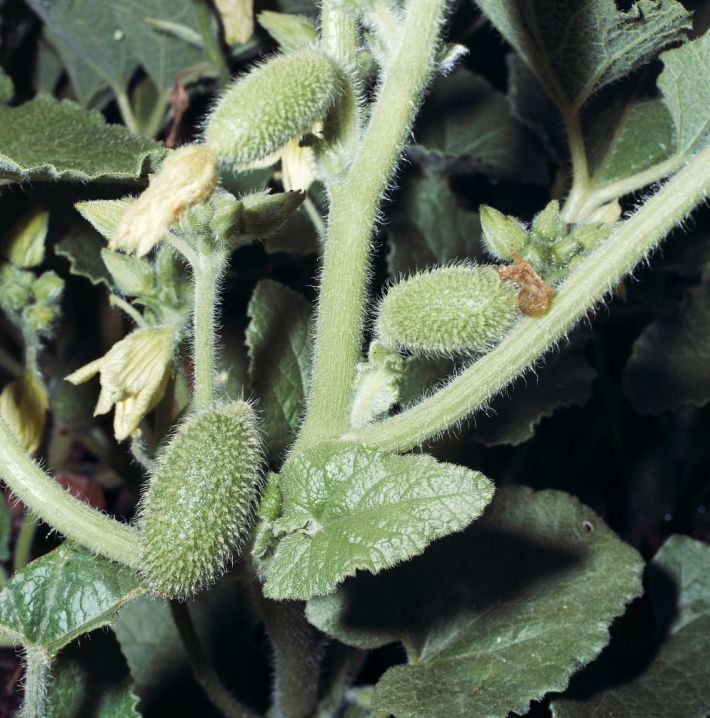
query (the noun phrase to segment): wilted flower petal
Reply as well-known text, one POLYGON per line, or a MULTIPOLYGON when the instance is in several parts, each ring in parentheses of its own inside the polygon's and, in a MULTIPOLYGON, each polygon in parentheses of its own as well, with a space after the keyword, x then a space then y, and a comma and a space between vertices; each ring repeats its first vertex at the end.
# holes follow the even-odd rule
POLYGON ((209 198, 217 185, 218 175, 215 153, 203 145, 188 145, 170 153, 163 163, 158 173, 151 178, 149 186, 123 215, 109 244, 109 249, 120 249, 129 253, 134 252, 140 256, 147 254, 162 238, 187 209, 209 198))
POLYGON ((153 409, 161 398, 170 375, 175 338, 174 327, 153 327, 136 330, 115 344, 105 356, 90 363, 65 378, 72 383, 81 384, 99 373, 101 386, 101 391, 95 410, 95 415, 106 414, 115 404, 114 431, 117 440, 122 441, 133 434, 146 414, 153 409))

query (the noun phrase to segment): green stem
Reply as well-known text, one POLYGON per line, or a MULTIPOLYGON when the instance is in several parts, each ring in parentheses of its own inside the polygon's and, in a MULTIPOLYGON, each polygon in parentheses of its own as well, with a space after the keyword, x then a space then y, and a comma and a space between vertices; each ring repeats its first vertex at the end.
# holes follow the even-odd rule
POLYGON ((400 414, 345 436, 347 440, 357 441, 395 451, 407 451, 448 428, 482 407, 550 350, 630 272, 699 204, 705 200, 710 192, 710 146, 700 153, 660 190, 579 265, 557 292, 549 312, 541 318, 523 318, 499 345, 434 394, 400 414))
POLYGON ((583 133, 580 122, 579 112, 573 107, 567 112, 563 113, 570 152, 572 167, 572 185, 567 200, 563 209, 563 215, 567 222, 572 221, 568 218, 578 211, 580 205, 584 203, 589 190, 589 170, 583 133))
POLYGON ((423 93, 433 70, 440 25, 447 0, 410 0, 403 30, 403 41, 385 72, 367 130, 359 152, 345 178, 331 188, 331 201, 319 299, 311 392, 299 444, 312 443, 347 431, 357 363, 361 356, 364 310, 371 239, 376 218, 384 192, 391 180, 423 93))
POLYGON ((23 519, 20 530, 17 537, 13 558, 13 572, 15 573, 23 569, 31 561, 31 552, 37 525, 37 520, 31 511, 27 510, 23 519))
POLYGON ((99 554, 133 568, 137 567, 139 554, 135 530, 93 509, 70 494, 40 468, 27 453, 4 421, 0 418, 0 476, 17 498, 39 517, 52 527, 69 538, 99 554))
POLYGON ((327 692, 323 699, 319 703, 315 718, 333 718, 341 714, 348 690, 352 685, 363 665, 366 655, 365 651, 340 644, 335 644, 336 654, 327 692))
POLYGON ((214 391, 216 372, 216 310, 218 302, 218 287, 225 268, 227 258, 226 253, 219 251, 202 253, 193 267, 195 293, 194 298, 193 327, 194 397, 196 409, 207 409, 214 403, 214 391))
POLYGON ((274 718, 306 718, 312 716, 317 707, 320 672, 324 643, 323 636, 306 620, 302 603, 291 601, 274 601, 263 596, 259 587, 255 587, 254 593, 255 601, 262 616, 266 630, 273 648, 274 664, 273 705, 272 710, 274 718))
POLYGON ((187 604, 175 601, 171 601, 170 606, 175 624, 184 646, 195 676, 210 701, 228 718, 256 718, 256 714, 251 711, 234 698, 230 692, 226 689, 214 671, 192 620, 187 604))
POLYGON ((122 118, 129 131, 135 134, 140 134, 140 129, 132 109, 128 96, 121 90, 113 88, 118 107, 122 118))
POLYGON ((45 718, 46 712, 45 707, 50 669, 50 662, 44 650, 38 647, 27 647, 25 655, 24 695, 22 706, 17 718, 45 718))

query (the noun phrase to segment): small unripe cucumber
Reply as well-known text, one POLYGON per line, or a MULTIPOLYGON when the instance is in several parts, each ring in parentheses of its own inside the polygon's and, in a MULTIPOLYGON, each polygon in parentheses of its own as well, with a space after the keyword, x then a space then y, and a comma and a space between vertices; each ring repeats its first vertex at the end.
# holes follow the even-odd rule
POLYGON ((247 166, 267 158, 277 152, 290 140, 304 134, 318 121, 324 119, 335 105, 343 90, 343 80, 338 65, 324 53, 308 49, 272 58, 232 84, 226 91, 215 107, 207 123, 204 135, 205 144, 216 152, 221 162, 238 166, 247 166))
POLYGON ((170 598, 187 598, 211 584, 223 574, 245 538, 255 507, 259 486, 261 450, 254 412, 249 404, 240 400, 229 405, 196 413, 183 420, 170 442, 158 453, 155 467, 139 507, 138 524, 142 555, 142 572, 149 588, 159 595, 170 598))
POLYGON ((384 344, 418 354, 449 355, 456 353, 483 353, 489 350, 508 330, 519 314, 517 306, 518 285, 500 280, 495 266, 460 265, 438 268, 414 275, 393 286, 381 302, 377 327, 378 336, 384 344))

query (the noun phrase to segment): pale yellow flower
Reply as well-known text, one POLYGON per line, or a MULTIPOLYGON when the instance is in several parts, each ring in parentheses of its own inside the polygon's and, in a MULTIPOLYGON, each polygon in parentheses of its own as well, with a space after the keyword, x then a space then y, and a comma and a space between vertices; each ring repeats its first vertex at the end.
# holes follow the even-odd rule
POLYGON ((129 253, 135 252, 139 257, 147 254, 165 235, 171 226, 191 207, 208 199, 214 190, 219 179, 215 153, 203 145, 188 145, 170 153, 161 166, 159 172, 151 177, 149 186, 123 214, 108 247, 113 250, 119 249, 129 253))
POLYGON ((106 355, 88 364, 69 375, 65 379, 76 385, 80 384, 99 374, 101 390, 94 415, 107 414, 115 404, 114 433, 117 440, 122 441, 137 432, 140 422, 156 405, 162 396, 171 373, 176 330, 172 327, 138 328, 115 344, 106 355))
POLYGON ((254 17, 253 0, 215 0, 215 4, 221 16, 224 29, 226 42, 231 45, 245 43, 252 37, 254 30, 254 17))
POLYGON ((311 146, 301 146, 299 139, 291 139, 284 147, 281 153, 282 183, 286 191, 307 191, 315 179, 315 154, 311 146))
POLYGON ((0 394, 0 415, 29 453, 34 453, 39 448, 43 434, 48 403, 47 393, 43 383, 33 370, 27 370, 6 386, 0 394))

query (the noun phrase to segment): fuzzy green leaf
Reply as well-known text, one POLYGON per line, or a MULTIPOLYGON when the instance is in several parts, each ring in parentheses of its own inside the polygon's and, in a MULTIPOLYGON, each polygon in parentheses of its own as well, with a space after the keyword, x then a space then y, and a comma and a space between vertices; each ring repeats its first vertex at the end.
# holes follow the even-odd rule
POLYGON ((475 425, 475 438, 488 447, 503 444, 518 445, 532 438, 541 419, 552 416, 558 409, 582 405, 591 397, 591 387, 596 374, 585 358, 583 348, 578 347, 550 357, 535 375, 519 380, 509 394, 498 397, 492 402, 491 411, 477 419, 475 425))
POLYGON ((710 662, 706 659, 710 653, 710 546, 683 536, 673 536, 664 544, 649 566, 649 592, 655 607, 657 624, 666 632, 652 661, 641 672, 625 683, 593 694, 585 699, 562 698, 553 702, 553 715, 557 718, 665 718, 670 714, 687 718, 705 718, 710 712, 710 662))
POLYGON ((642 559, 633 549, 619 540, 592 511, 567 494, 555 491, 535 492, 525 487, 501 488, 482 518, 462 534, 436 543, 420 558, 379 577, 357 577, 331 596, 309 601, 307 618, 322 630, 351 645, 370 648, 404 640, 413 662, 389 669, 376 686, 373 706, 398 718, 505 718, 511 711, 524 715, 530 702, 565 687, 571 674, 597 655, 609 640, 608 625, 641 590, 642 559))
POLYGON ((0 633, 26 646, 42 647, 51 658, 63 647, 80 635, 109 624, 120 607, 144 592, 133 573, 124 567, 78 548, 65 544, 31 563, 22 571, 15 574, 0 595, 0 633))
POLYGON ((594 116, 589 144, 590 150, 590 168, 593 186, 602 187, 648 169, 671 156, 675 149, 673 120, 662 100, 636 100, 632 97, 618 103, 599 116, 594 116))
POLYGON ((268 563, 265 595, 277 599, 304 599, 329 593, 345 578, 361 570, 377 573, 419 554, 434 540, 463 529, 481 514, 493 495, 493 485, 483 474, 454 465, 441 463, 426 455, 395 456, 358 445, 324 444, 295 455, 285 466, 282 478, 283 494, 282 514, 272 525, 277 545, 268 563))
POLYGON ((54 253, 68 260, 72 274, 86 278, 94 285, 104 284, 107 288, 112 289, 114 285, 113 279, 101 257, 101 251, 106 248, 106 242, 99 234, 83 223, 70 228, 64 236, 54 247, 54 253))
POLYGON ((670 313, 660 316, 644 330, 636 342, 626 370, 625 383, 626 392, 637 410, 646 414, 657 414, 684 404, 705 405, 710 399, 710 374, 707 369, 710 362, 710 280, 686 294, 684 302, 670 313))
POLYGON ((433 173, 408 178, 398 205, 397 213, 390 226, 388 234, 390 249, 387 259, 390 274, 407 274, 426 267, 468 258, 475 259, 483 256, 480 244, 480 223, 478 214, 461 208, 445 177, 433 173))
POLYGON ((619 11, 614 0, 511 0, 507 3, 496 0, 476 0, 481 9, 537 77, 546 91, 562 111, 581 105, 597 90, 623 77, 657 55, 664 47, 684 39, 692 26, 690 15, 677 0, 639 0, 626 12, 619 11))
POLYGON ((410 149, 413 154, 438 167, 449 167, 454 165, 520 181, 545 182, 547 178, 544 154, 535 143, 533 135, 514 118, 505 96, 498 92, 484 79, 462 68, 449 76, 437 80, 425 105, 416 130, 417 144, 410 149))
POLYGON ((151 170, 163 157, 165 150, 153 141, 133 135, 123 127, 106 124, 100 113, 85 111, 73 102, 56 100, 46 95, 40 95, 25 104, 12 108, 0 106, 0 180, 19 182, 49 180, 64 180, 84 182, 102 180, 136 180, 151 170))
POLYGON ((246 334, 246 342, 249 352, 249 375, 252 386, 260 398, 267 446, 269 455, 278 456, 288 447, 301 419, 310 363, 311 350, 309 336, 310 303, 300 295, 279 283, 269 280, 258 282, 248 308, 249 324, 246 334))
POLYGON ((138 699, 129 683, 119 686, 90 686, 87 670, 75 661, 60 662, 58 669, 53 673, 47 697, 46 718, 79 718, 87 715, 85 708, 88 699, 91 704, 91 718, 140 718, 137 708, 138 699), (96 688, 100 688, 100 694, 96 695, 96 688))
POLYGON ((674 121, 676 150, 680 156, 685 157, 697 151, 710 140, 710 78, 707 71, 710 66, 710 32, 680 47, 663 53, 661 57, 665 67, 658 79, 657 84, 663 95, 663 99, 674 121))

